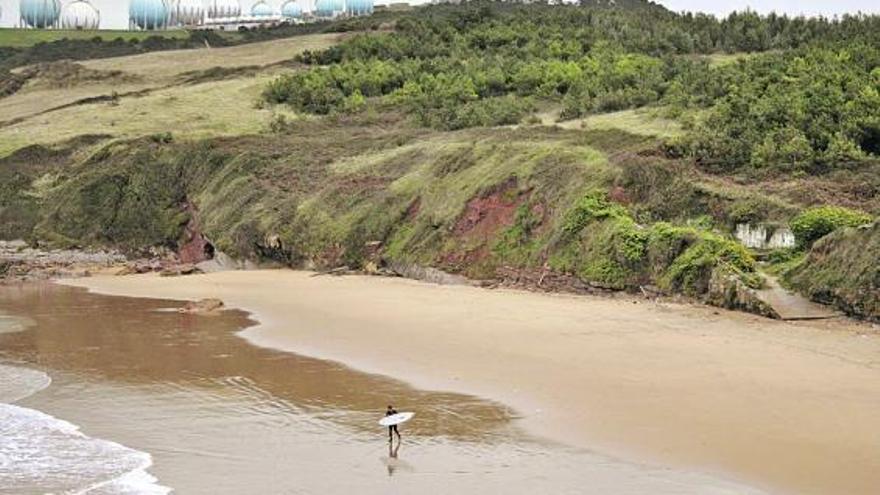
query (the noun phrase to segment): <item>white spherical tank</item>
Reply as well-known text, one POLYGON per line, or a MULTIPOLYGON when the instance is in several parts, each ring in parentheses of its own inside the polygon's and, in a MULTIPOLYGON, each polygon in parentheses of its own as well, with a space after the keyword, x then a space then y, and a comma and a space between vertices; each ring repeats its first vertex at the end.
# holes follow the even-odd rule
POLYGON ((202 0, 177 0, 170 5, 170 11, 171 17, 169 23, 174 26, 194 26, 201 25, 204 20, 205 11, 202 0))
POLYGON ((164 0, 130 0, 129 9, 129 19, 132 27, 134 27, 145 30, 154 30, 167 28, 169 15, 168 3, 164 0))
POLYGON ((272 8, 268 4, 263 1, 259 1, 253 5, 251 9, 251 16, 256 17, 271 17, 273 14, 272 8))
POLYGON ((74 0, 63 9, 61 17, 61 21, 63 29, 90 30, 95 30, 99 28, 100 22, 100 14, 98 10, 86 0, 74 0))
POLYGON ((20 0, 19 11, 20 18, 23 26, 41 29, 53 27, 57 26, 61 11, 61 5, 59 0, 20 0))
POLYGON ((237 0, 209 0, 207 10, 207 16, 211 19, 218 19, 237 18, 241 16, 241 6, 237 0))
POLYGON ((298 2, 298 0, 289 0, 281 6, 281 16, 286 19, 297 19, 302 18, 304 9, 298 2))

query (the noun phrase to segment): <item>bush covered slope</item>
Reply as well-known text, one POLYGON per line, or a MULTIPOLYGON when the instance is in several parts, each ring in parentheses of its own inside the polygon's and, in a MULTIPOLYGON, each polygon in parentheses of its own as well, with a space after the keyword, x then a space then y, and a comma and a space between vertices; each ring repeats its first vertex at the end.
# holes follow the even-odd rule
POLYGON ((395 32, 357 36, 324 51, 300 56, 305 63, 322 66, 280 77, 267 88, 264 96, 268 102, 289 104, 298 110, 318 114, 361 111, 371 103, 405 109, 419 125, 447 129, 518 123, 542 103, 557 102, 564 118, 649 106, 681 120, 691 132, 668 145, 671 152, 696 159, 706 169, 735 173, 741 169, 814 172, 880 156, 880 17, 847 17, 839 21, 760 17, 753 13, 735 14, 721 21, 711 17, 672 14, 658 7, 602 9, 563 5, 504 5, 477 2, 464 7, 440 6, 398 20, 395 32), (711 64, 711 58, 698 56, 723 50, 760 52, 727 64, 711 64))
MULTIPOLYGON (((611 289, 630 289, 653 284, 667 291, 700 296, 707 292, 710 276, 719 269, 754 283, 754 258, 739 244, 702 226, 674 226, 679 214, 636 217, 636 210, 623 204, 662 198, 625 187, 644 164, 637 154, 613 154, 642 149, 651 140, 617 131, 587 133, 539 127, 523 129, 488 129, 450 133, 427 132, 384 119, 376 122, 338 121, 331 125, 309 122, 290 123, 286 134, 182 143, 155 138, 106 145, 80 161, 39 172, 21 194, 31 199, 17 232, 67 245, 112 245, 136 253, 154 245, 179 249, 184 226, 194 223, 215 248, 237 258, 272 260, 293 266, 363 268, 370 264, 397 263, 437 267, 478 279, 501 280, 519 273, 543 273, 561 277, 569 287, 584 284, 611 289)), ((731 207, 736 200, 720 197, 709 198, 694 188, 682 188, 682 200, 700 211, 707 200, 731 207)), ((663 182, 673 178, 674 163, 653 165, 665 178, 657 179, 657 195, 663 191, 663 182)))
POLYGON ((804 262, 785 275, 788 282, 794 287, 809 295, 816 300, 837 306, 848 313, 880 320, 880 221, 867 226, 841 229, 823 238, 816 243, 808 254, 804 262))
MULTIPOLYGON (((272 64, 237 70, 204 68, 204 78, 169 72, 160 89, 100 96, 105 87, 82 80, 90 100, 29 115, 17 103, 18 119, 0 126, 0 175, 0 237, 77 246, 112 246, 137 254, 159 246, 185 253, 194 234, 231 257, 300 267, 373 269, 381 265, 433 267, 479 279, 553 288, 648 289, 709 299, 721 305, 744 304, 735 290, 761 285, 756 254, 732 239, 738 223, 791 225, 800 242, 796 252, 770 253, 794 288, 863 316, 878 317, 876 281, 854 267, 865 266, 873 237, 847 227, 873 221, 880 212, 878 17, 809 20, 736 13, 725 19, 671 13, 653 4, 629 0, 609 5, 557 6, 483 2, 435 6, 307 28, 326 30, 370 29, 329 48, 305 52, 305 39, 272 64), (95 122, 91 137, 83 115, 95 122)), ((62 92, 14 77, 4 83, 16 94, 0 101, 0 107, 38 97, 55 98, 62 92)), ((222 43, 241 43, 295 33, 284 29, 224 35, 222 43)))

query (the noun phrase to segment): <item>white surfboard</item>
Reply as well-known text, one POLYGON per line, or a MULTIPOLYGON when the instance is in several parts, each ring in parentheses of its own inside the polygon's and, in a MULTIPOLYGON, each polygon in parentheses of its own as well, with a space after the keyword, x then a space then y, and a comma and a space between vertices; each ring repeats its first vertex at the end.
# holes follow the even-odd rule
POLYGON ((392 426, 400 424, 410 420, 416 414, 412 412, 402 412, 393 415, 387 416, 378 421, 381 426, 392 426))

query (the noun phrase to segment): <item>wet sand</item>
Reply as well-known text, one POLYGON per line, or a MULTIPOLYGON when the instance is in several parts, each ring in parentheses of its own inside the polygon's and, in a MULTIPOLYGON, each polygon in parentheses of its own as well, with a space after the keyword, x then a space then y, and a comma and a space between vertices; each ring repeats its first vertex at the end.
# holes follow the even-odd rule
POLYGON ((226 272, 174 279, 149 276, 82 279, 70 283, 108 294, 179 299, 220 298, 232 306, 252 312, 261 324, 244 332, 243 337, 259 345, 342 362, 359 370, 396 377, 422 389, 452 391, 484 397, 509 406, 524 417, 518 423, 534 435, 616 456, 731 475, 782 493, 875 494, 880 483, 880 338, 869 327, 840 323, 821 328, 770 320, 694 306, 484 290, 464 287, 442 287, 403 280, 354 277, 312 277, 307 273, 287 271, 226 272))
POLYGON ((34 284, 0 288, 0 312, 7 332, 0 332, 0 475, 0 494, 75 493, 103 494, 176 492, 185 494, 296 493, 438 493, 685 494, 742 495, 760 492, 740 483, 695 472, 626 462, 583 449, 545 441, 522 430, 514 421, 513 412, 503 404, 465 394, 420 389, 386 377, 356 371, 341 364, 254 345, 239 337, 240 330, 256 323, 240 310, 211 315, 178 314, 180 302, 95 295, 78 288, 34 284), (419 415, 402 429, 404 441, 388 447, 384 430, 375 424, 389 400, 402 410, 415 409, 419 415), (101 485, 85 493, 81 487, 101 485))

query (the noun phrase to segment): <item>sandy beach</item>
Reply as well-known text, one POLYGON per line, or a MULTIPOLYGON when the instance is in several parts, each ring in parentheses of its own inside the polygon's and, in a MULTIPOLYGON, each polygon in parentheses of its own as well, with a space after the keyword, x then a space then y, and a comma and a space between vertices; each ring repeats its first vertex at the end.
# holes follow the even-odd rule
POLYGON ((518 425, 508 406, 471 395, 417 388, 386 376, 360 372, 342 364, 251 344, 237 334, 256 323, 239 309, 199 315, 178 311, 185 303, 171 300, 97 295, 80 288, 34 283, 0 287, 0 402, 0 494, 83 493, 161 495, 169 494, 208 495, 319 493, 327 495, 413 493, 607 495, 763 495, 767 492, 729 477, 629 461, 535 437, 518 425), (402 427, 402 438, 390 445, 378 422, 388 402, 419 414, 402 427))
POLYGON ((733 477, 778 493, 870 494, 880 485, 880 337, 872 327, 841 322, 812 325, 785 323, 703 307, 622 299, 591 298, 424 284, 407 280, 364 277, 314 277, 310 273, 290 271, 249 271, 171 278, 151 276, 97 277, 64 282, 104 294, 184 300, 218 297, 229 306, 250 312, 261 323, 241 335, 257 345, 340 362, 358 370, 390 376, 421 388, 469 394, 500 402, 521 415, 520 424, 532 434, 564 444, 627 459, 733 477))

